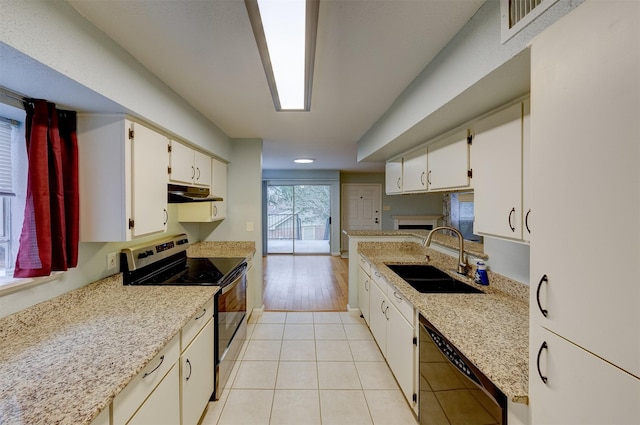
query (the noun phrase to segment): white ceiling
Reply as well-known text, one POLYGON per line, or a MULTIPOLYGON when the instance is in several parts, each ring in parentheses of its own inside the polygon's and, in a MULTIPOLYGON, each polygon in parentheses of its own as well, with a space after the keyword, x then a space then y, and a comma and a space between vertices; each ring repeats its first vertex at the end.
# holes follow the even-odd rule
POLYGON ((311 108, 311 112, 275 112, 243 0, 68 0, 76 10, 137 59, 150 71, 232 138, 262 138, 264 142, 263 169, 314 169, 356 171, 382 171, 383 163, 356 163, 356 142, 392 104, 400 94, 480 7, 484 0, 321 0, 311 108), (317 161, 309 167, 292 163, 295 157, 313 157, 317 161))

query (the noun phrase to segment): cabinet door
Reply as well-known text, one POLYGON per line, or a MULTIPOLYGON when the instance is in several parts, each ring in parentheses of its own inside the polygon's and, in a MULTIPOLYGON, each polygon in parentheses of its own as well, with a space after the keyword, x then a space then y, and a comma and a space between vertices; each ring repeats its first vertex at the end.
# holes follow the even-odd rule
POLYGON ((472 152, 474 159, 473 177, 474 181, 474 232, 481 234, 492 235, 513 239, 522 240, 522 104, 518 103, 509 107, 479 121, 475 126, 475 136, 473 140, 472 152))
POLYGON ((530 162, 531 154, 530 113, 530 103, 527 99, 523 104, 522 131, 522 215, 522 239, 527 242, 531 240, 532 217, 532 213, 530 197, 531 190, 530 186, 531 178, 530 162))
POLYGON ((211 183, 211 157, 203 153, 198 151, 194 151, 194 168, 195 166, 194 183, 195 185, 200 186, 209 187, 211 183))
POLYGON ((538 36, 532 44, 531 157, 533 214, 535 227, 531 243, 531 322, 541 325, 636 376, 640 376, 640 281, 635 271, 640 255, 640 200, 638 159, 640 155, 640 79, 640 2, 616 2, 614 8, 597 1, 583 4, 538 36), (546 318, 540 308, 547 310, 546 318))
POLYGON ((468 172, 469 170, 469 149, 467 139, 468 130, 464 130, 428 146, 428 173, 427 178, 429 190, 435 191, 469 187, 469 182, 468 172))
POLYGON ((403 192, 419 192, 427 190, 427 153, 426 148, 424 150, 420 150, 404 157, 403 162, 403 179, 402 177, 403 192))
POLYGON ((228 165, 225 163, 214 158, 212 158, 211 166, 212 168, 212 175, 211 190, 212 194, 222 197, 223 201, 214 202, 212 206, 212 220, 221 220, 226 217, 227 205, 227 172, 228 165))
POLYGON ((134 224, 131 236, 136 237, 153 233, 166 231, 166 226, 168 221, 167 202, 167 148, 168 140, 160 134, 142 125, 134 123, 134 137, 132 141, 132 217, 134 224))
POLYGON ((531 331, 530 376, 530 402, 531 424, 558 425, 640 424, 640 380, 624 372, 575 345, 536 325, 531 331), (544 342, 547 348, 539 349, 544 342), (540 374, 548 380, 544 383, 540 374))
POLYGON ((210 319, 207 324, 194 339, 181 356, 181 385, 182 425, 196 425, 205 409, 214 388, 214 322, 210 319))
POLYGON ((382 353, 386 355, 387 322, 388 318, 389 303, 386 297, 375 283, 371 282, 369 286, 370 302, 370 329, 382 353))
POLYGON ((188 146, 173 140, 171 142, 170 164, 171 168, 170 178, 171 182, 188 185, 193 184, 196 173, 194 162, 194 150, 188 146))
POLYGON ((143 404, 127 424, 132 425, 171 425, 180 423, 180 404, 179 381, 179 367, 175 364, 168 373, 143 404))
POLYGON ((397 194, 402 193, 403 188, 402 175, 402 161, 391 161, 386 163, 385 168, 385 188, 386 194, 397 194))
POLYGON ((360 267, 358 275, 358 285, 359 307, 365 321, 368 325, 370 322, 370 294, 371 280, 368 274, 360 267))
POLYGON ((404 395, 411 405, 413 405, 414 381, 416 376, 415 363, 415 355, 417 346, 413 342, 415 336, 413 327, 394 306, 389 306, 388 311, 387 344, 386 359, 404 395))

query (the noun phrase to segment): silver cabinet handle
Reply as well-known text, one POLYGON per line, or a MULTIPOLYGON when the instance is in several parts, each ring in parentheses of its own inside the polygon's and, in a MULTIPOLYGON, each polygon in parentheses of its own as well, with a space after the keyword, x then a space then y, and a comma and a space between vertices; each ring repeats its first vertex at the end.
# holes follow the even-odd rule
POLYGON ((199 180, 200 178, 200 170, 198 166, 196 169, 197 173, 196 176, 196 180, 199 180))
POLYGON ((192 165, 192 174, 191 179, 194 179, 195 175, 195 166, 192 165))
POLYGON ((214 212, 213 216, 216 217, 218 213, 217 206, 214 204, 213 206, 214 212))
POLYGON ((425 179, 426 173, 423 171, 421 174, 420 178, 420 182, 423 187, 425 184, 425 179))
POLYGON ((165 215, 165 219, 163 223, 163 226, 167 224, 168 222, 169 217, 168 216, 168 211, 165 207, 165 209, 163 209, 165 215))
POLYGON ((428 175, 427 182, 429 186, 432 184, 431 177, 432 170, 429 170, 428 175))
POLYGON ((369 289, 369 281, 367 278, 364 283, 365 289, 368 293, 369 289))
POLYGON ((399 176, 397 180, 397 186, 399 190, 401 187, 401 179, 399 176))
POLYGON ((397 295, 397 292, 395 291, 394 290, 393 294, 396 299, 401 302, 403 301, 403 298, 401 296, 397 295))

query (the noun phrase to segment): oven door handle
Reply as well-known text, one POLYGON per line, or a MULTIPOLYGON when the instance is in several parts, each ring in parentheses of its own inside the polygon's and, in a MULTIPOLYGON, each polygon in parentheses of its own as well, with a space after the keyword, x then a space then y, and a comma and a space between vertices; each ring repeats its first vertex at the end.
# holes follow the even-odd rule
POLYGON ((239 283, 245 275, 246 273, 243 271, 240 275, 229 284, 222 287, 220 293, 223 295, 229 292, 235 288, 239 283))

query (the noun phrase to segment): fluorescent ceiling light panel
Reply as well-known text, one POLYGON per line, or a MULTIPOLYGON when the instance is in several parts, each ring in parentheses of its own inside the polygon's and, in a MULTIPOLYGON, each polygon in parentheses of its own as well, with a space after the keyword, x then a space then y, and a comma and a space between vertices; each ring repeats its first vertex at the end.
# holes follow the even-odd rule
POLYGON ((276 110, 281 111, 310 111, 310 105, 319 5, 319 0, 245 0, 245 3, 276 110))
POLYGON ((304 87, 305 77, 305 29, 306 15, 305 0, 258 0, 258 4, 271 63, 281 107, 283 109, 300 110, 304 109, 305 99, 304 87))
POLYGON ((316 160, 315 159, 309 158, 299 158, 294 160, 295 163, 305 164, 312 163, 316 160))

